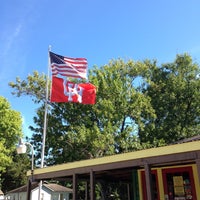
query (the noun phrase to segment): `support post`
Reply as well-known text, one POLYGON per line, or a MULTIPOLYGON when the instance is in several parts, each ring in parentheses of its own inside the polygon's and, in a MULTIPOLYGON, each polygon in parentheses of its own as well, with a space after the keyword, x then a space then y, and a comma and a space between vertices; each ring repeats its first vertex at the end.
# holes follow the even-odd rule
POLYGON ((127 196, 128 200, 130 200, 130 185, 131 184, 127 183, 127 196))
POLYGON ((25 199, 30 200, 31 200, 31 190, 32 182, 30 178, 28 179, 27 188, 27 198, 25 199))
POLYGON ((77 189, 78 188, 77 185, 77 174, 73 174, 73 200, 77 200, 78 196, 77 189))
POLYGON ((198 159, 200 158, 196 159, 197 170, 198 174, 198 180, 200 185, 200 159, 198 159))
POLYGON ((132 186, 133 186, 131 190, 130 191, 132 197, 133 195, 133 200, 139 200, 139 187, 138 178, 138 174, 137 169, 133 169, 132 174, 132 186))
POLYGON ((88 200, 89 198, 89 184, 87 180, 85 183, 85 200, 88 200))
POLYGON ((90 198, 91 200, 95 200, 95 179, 93 170, 91 170, 90 173, 90 198))
POLYGON ((151 171, 150 165, 147 163, 146 162, 144 166, 145 170, 145 174, 146 186, 147 196, 147 200, 153 200, 152 184, 152 180, 151 171))

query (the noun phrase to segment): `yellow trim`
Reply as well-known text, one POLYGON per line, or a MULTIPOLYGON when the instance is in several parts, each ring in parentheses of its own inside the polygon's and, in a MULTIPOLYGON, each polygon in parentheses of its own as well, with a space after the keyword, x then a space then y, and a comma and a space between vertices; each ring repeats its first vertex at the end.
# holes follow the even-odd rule
POLYGON ((160 200, 165 200, 164 197, 164 187, 163 182, 162 169, 160 168, 157 169, 158 182, 159 192, 160 200))
POLYGON ((180 165, 177 165, 176 167, 176 165, 164 167, 159 167, 162 169, 166 169, 177 168, 190 167, 194 165, 195 164, 184 164, 180 165))
POLYGON ((199 196, 200 192, 200 186, 198 177, 198 173, 197 166, 196 165, 192 165, 193 175, 194 177, 194 181, 196 193, 197 200, 200 200, 200 194, 199 196))
POLYGON ((143 200, 142 185, 141 176, 141 170, 138 170, 138 178, 139 190, 139 194, 140 200, 143 200))
MULTIPOLYGON (((164 188, 162 174, 162 168, 153 168, 150 170, 156 170, 158 179, 158 183, 159 191, 160 200, 165 200, 164 197, 164 188)), ((140 200, 143 200, 143 193, 142 188, 143 190, 142 185, 142 183, 141 172, 145 170, 143 169, 139 169, 138 172, 138 177, 139 181, 138 179, 139 184, 139 188, 140 200)))
MULTIPOLYGON (((93 159, 79 161, 70 163, 52 166, 44 168, 35 169, 33 174, 40 174, 50 172, 54 172, 63 170, 67 170, 77 168, 77 166, 81 167, 85 167, 98 165, 111 163, 115 163, 121 161, 125 161, 143 158, 143 159, 146 158, 156 156, 161 156, 173 154, 178 153, 190 152, 191 151, 200 150, 200 141, 193 141, 195 142, 191 142, 179 144, 155 148, 126 153, 109 156, 93 159)), ((30 176, 30 171, 26 174, 30 176)))

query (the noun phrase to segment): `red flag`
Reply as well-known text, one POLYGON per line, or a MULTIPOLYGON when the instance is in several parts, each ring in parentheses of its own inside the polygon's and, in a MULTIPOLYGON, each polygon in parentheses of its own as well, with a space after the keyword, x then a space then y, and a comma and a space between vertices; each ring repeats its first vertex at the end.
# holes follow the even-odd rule
POLYGON ((58 74, 66 77, 79 78, 81 78, 86 79, 87 71, 87 64, 88 66, 87 59, 85 58, 72 58, 66 57, 50 52, 49 51, 50 57, 51 66, 52 70, 52 74, 53 76, 57 76, 58 74))
POLYGON ((95 104, 96 96, 96 87, 93 85, 89 83, 82 83, 78 84, 71 82, 68 81, 61 78, 55 77, 53 75, 52 80, 51 98, 50 101, 53 102, 72 102, 84 104, 95 104))

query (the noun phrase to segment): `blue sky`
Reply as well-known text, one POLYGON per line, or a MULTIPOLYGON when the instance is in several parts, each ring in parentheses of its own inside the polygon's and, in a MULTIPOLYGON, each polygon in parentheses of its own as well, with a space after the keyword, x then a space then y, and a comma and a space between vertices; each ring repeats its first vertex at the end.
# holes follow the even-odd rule
POLYGON ((32 119, 35 114, 35 109, 39 106, 33 104, 30 98, 24 97, 17 98, 11 95, 11 89, 7 82, 14 81, 17 76, 23 79, 36 70, 42 73, 47 73, 48 61, 48 46, 51 45, 52 51, 58 54, 71 57, 84 57, 88 59, 89 66, 91 69, 94 65, 101 66, 108 63, 112 59, 121 58, 125 60, 130 59, 136 60, 151 59, 155 59, 160 63, 172 62, 178 54, 187 52, 192 56, 195 62, 200 63, 200 0, 150 0, 61 0, 57 1, 53 0, 7 0, 1 2, 0 23, 0 58, 1 62, 0 73, 0 95, 6 97, 13 109, 19 111, 24 119, 23 128, 24 134, 30 136, 29 125, 33 125, 32 119))

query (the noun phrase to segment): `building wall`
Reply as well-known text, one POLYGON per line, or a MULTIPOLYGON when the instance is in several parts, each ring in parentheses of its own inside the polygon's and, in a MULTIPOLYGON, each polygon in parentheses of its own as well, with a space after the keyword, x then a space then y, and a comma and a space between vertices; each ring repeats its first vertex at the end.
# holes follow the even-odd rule
MULTIPOLYGON (((57 192, 53 192, 49 193, 47 191, 43 190, 41 192, 41 200, 69 200, 69 193, 65 192, 60 192, 62 193, 57 192)), ((19 193, 15 193, 7 194, 5 197, 6 200, 26 200, 27 196, 27 193, 25 192, 21 192, 19 193)), ((32 200, 36 200, 38 199, 39 189, 37 188, 31 192, 31 198, 32 200)))
MULTIPOLYGON (((41 197, 40 195, 41 199, 42 200, 51 200, 51 193, 50 195, 47 191, 41 190, 41 197)), ((33 200, 38 199, 39 191, 39 189, 37 188, 35 189, 31 192, 31 199, 33 200)))
MULTIPOLYGON (((69 200, 69 193, 65 192, 60 192, 62 193, 56 192, 51 192, 48 190, 49 191, 45 190, 42 190, 41 193, 41 200, 69 200)), ((34 190, 31 193, 31 199, 33 200, 38 199, 39 190, 38 188, 34 190)))
MULTIPOLYGON (((154 174, 154 177, 156 177, 156 184, 158 188, 157 187, 158 195, 158 200, 166 200, 168 199, 164 191, 165 191, 166 184, 165 178, 163 174, 164 171, 169 171, 177 172, 182 171, 185 169, 190 171, 190 168, 192 173, 191 179, 193 180, 191 180, 194 185, 194 189, 192 188, 194 192, 195 199, 193 198, 195 200, 200 200, 200 184, 198 178, 198 173, 197 168, 195 164, 190 164, 192 165, 171 166, 167 167, 153 168, 151 169, 153 174, 154 174)), ((145 192, 146 186, 144 186, 145 182, 144 174, 144 170, 138 170, 139 191, 140 195, 140 200, 145 200, 145 192)))
POLYGON ((7 194, 5 197, 6 200, 26 200, 26 192, 19 192, 21 193, 17 193, 7 194))
POLYGON ((53 193, 52 196, 51 200, 69 200, 69 193, 63 192, 59 193, 53 193))

